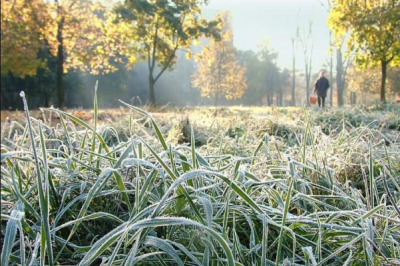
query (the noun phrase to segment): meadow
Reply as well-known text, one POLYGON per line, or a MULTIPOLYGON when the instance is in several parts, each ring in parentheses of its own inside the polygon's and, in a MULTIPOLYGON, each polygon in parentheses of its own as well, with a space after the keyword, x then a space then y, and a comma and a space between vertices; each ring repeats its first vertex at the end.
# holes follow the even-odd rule
POLYGON ((29 112, 2 113, 1 164, 1 265, 203 265, 208 266, 233 265, 400 265, 400 105, 392 105, 371 107, 333 108, 323 111, 313 108, 287 107, 165 108, 155 110, 143 109, 121 102, 121 109, 99 110, 96 97, 93 110, 61 110, 50 108, 29 112))

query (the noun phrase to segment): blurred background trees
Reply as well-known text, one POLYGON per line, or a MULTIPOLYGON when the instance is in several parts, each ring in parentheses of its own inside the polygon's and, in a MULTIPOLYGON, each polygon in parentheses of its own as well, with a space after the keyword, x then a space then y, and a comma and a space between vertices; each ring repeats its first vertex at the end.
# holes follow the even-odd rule
POLYGON ((387 72, 389 67, 399 67, 400 49, 400 2, 396 0, 383 1, 379 0, 352 1, 342 0, 334 0, 329 19, 329 24, 340 43, 342 43, 343 35, 350 34, 347 38, 349 49, 356 51, 356 64, 364 68, 373 67, 380 65, 381 73, 380 98, 381 102, 386 102, 386 86, 387 72))
POLYGON ((219 20, 214 20, 208 21, 199 17, 201 10, 201 5, 208 1, 189 0, 181 1, 169 1, 165 0, 157 1, 142 1, 130 0, 117 7, 117 11, 123 21, 133 24, 133 32, 135 32, 135 38, 131 41, 131 45, 138 47, 137 52, 139 58, 147 61, 149 72, 148 76, 149 82, 149 102, 152 106, 156 104, 155 89, 155 84, 166 70, 172 70, 176 62, 177 58, 176 54, 178 50, 186 50, 189 58, 191 56, 190 47, 193 42, 204 36, 208 37, 219 38, 219 20))
MULTIPOLYGON (((367 101, 367 97, 371 97, 371 95, 380 95, 381 83, 381 71, 379 67, 360 68, 352 65, 348 72, 347 79, 349 91, 348 96, 352 93, 356 93, 353 95, 359 95, 359 101, 365 102, 367 101)), ((400 72, 399 68, 394 67, 389 69, 387 73, 386 88, 386 95, 388 99, 394 99, 395 95, 400 94, 400 72)))
POLYGON ((215 98, 215 106, 218 106, 219 98, 224 98, 228 100, 235 100, 241 98, 244 94, 247 88, 247 83, 245 75, 247 69, 237 59, 237 52, 234 46, 232 28, 230 22, 231 18, 229 12, 219 12, 218 17, 221 21, 221 28, 220 39, 211 41, 209 45, 204 46, 202 52, 196 57, 197 67, 197 71, 193 76, 193 85, 201 91, 201 97, 215 98))
MULTIPOLYGON (((118 99, 123 99, 135 105, 153 104, 162 105, 169 103, 176 106, 197 105, 215 105, 217 100, 219 105, 307 105, 307 96, 314 78, 321 68, 329 69, 333 102, 338 105, 350 104, 350 94, 358 95, 367 91, 374 95, 379 93, 379 101, 393 100, 399 92, 400 40, 399 1, 356 1, 328 0, 329 24, 336 41, 330 49, 327 39, 327 66, 317 66, 313 57, 313 31, 311 23, 301 29, 297 21, 295 34, 281 40, 292 44, 293 62, 290 71, 278 64, 279 54, 266 40, 252 50, 241 50, 235 47, 233 20, 226 12, 205 15, 202 11, 209 1, 182 0, 85 0, 1 0, 1 109, 22 109, 18 93, 23 89, 29 98, 31 107, 50 106, 76 108, 91 108, 95 81, 99 79, 99 103, 103 107, 119 107, 118 99), (295 54, 298 47, 302 48, 303 62, 299 65, 295 54)), ((356 97, 356 103, 368 103, 361 97, 356 97)))

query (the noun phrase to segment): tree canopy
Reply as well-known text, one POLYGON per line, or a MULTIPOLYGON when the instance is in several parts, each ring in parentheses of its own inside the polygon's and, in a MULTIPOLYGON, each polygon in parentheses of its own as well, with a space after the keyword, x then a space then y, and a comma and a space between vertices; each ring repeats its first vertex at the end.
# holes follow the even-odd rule
POLYGON ((220 97, 224 97, 229 100, 241 98, 244 94, 247 87, 246 76, 245 78, 246 69, 237 59, 237 52, 233 44, 233 35, 230 23, 230 15, 226 12, 222 12, 218 14, 221 19, 222 25, 221 40, 218 41, 212 40, 210 44, 204 47, 202 53, 196 56, 196 60, 198 65, 197 72, 194 76, 193 85, 201 91, 201 96, 209 98, 214 96, 216 106, 220 97))
POLYGON ((45 66, 45 62, 37 56, 38 53, 42 45, 42 35, 37 20, 41 20, 41 17, 38 18, 35 10, 40 10, 44 8, 45 4, 41 1, 25 1, 19 0, 13 1, 1 0, 1 75, 11 72, 15 75, 23 77, 27 75, 31 76, 36 74, 37 68, 45 66))
MULTIPOLYGON (((210 0, 5 0, 1 0, 1 96, 2 108, 20 108, 19 90, 24 89, 34 107, 54 105, 58 107, 90 107, 93 103, 93 84, 99 79, 100 85, 111 89, 103 91, 101 95, 112 100, 98 99, 108 106, 117 106, 119 98, 127 98, 139 104, 163 105, 169 103, 179 105, 209 103, 219 99, 221 104, 276 105, 287 105, 306 100, 315 69, 319 69, 312 55, 314 45, 312 23, 305 27, 297 26, 296 37, 292 37, 293 59, 291 74, 277 63, 278 53, 266 42, 252 50, 240 51, 235 48, 233 40, 235 35, 231 26, 231 19, 226 12, 214 17, 216 10, 205 9, 210 0), (305 57, 302 69, 296 69, 296 48, 299 44, 305 57)), ((400 15, 400 2, 392 0, 371 0, 359 1, 329 0, 329 26, 336 39, 336 75, 332 75, 334 67, 332 54, 328 65, 332 73, 330 79, 336 89, 339 106, 345 103, 349 86, 357 83, 358 91, 362 91, 362 84, 373 84, 372 92, 376 93, 378 66, 380 66, 380 94, 382 102, 398 91, 392 80, 397 80, 397 74, 400 64, 400 15), (347 83, 346 70, 352 63, 351 56, 346 57, 346 51, 356 56, 357 69, 352 68, 352 76, 374 73, 374 82, 357 82, 347 83)), ((284 42, 291 43, 289 36, 284 42)))
POLYGON ((190 48, 193 42, 198 40, 202 36, 217 38, 219 37, 219 20, 214 20, 208 21, 200 17, 201 9, 201 5, 206 4, 206 0, 158 0, 154 1, 146 0, 129 0, 117 7, 117 11, 121 20, 129 23, 133 22, 135 35, 131 40, 132 45, 137 46, 137 52, 141 60, 146 60, 149 68, 149 101, 152 105, 156 104, 155 89, 155 84, 166 70, 171 70, 175 64, 177 59, 176 54, 178 50, 183 50, 187 51, 187 55, 190 56, 190 48))
POLYGON ((383 1, 379 0, 352 1, 342 0, 334 0, 329 19, 329 25, 332 29, 335 35, 339 40, 344 34, 349 33, 348 42, 348 47, 356 52, 356 63, 361 66, 372 66, 381 65, 381 101, 386 102, 385 94, 386 74, 388 65, 399 66, 400 50, 400 21, 399 17, 400 11, 400 2, 396 0, 383 1))
MULTIPOLYGON (((50 1, 34 0, 30 1, 22 0, 9 1, 1 0, 2 12, 1 66, 2 74, 12 73, 18 76, 35 75, 39 68, 47 68, 46 60, 39 55, 40 50, 49 50, 56 59, 56 65, 58 104, 62 108, 65 104, 65 94, 63 86, 63 76, 70 69, 78 69, 92 74, 105 73, 117 70, 114 62, 122 62, 122 58, 130 49, 125 45, 127 38, 131 37, 132 32, 130 28, 113 24, 116 16, 111 8, 111 1, 100 1, 94 0, 80 1, 76 0, 50 1)), ((136 58, 129 57, 132 63, 136 58)))

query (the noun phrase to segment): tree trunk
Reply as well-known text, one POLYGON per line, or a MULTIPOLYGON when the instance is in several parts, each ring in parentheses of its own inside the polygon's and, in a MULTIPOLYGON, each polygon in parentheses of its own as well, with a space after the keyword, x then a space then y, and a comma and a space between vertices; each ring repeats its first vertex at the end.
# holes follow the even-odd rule
POLYGON ((310 94, 310 88, 311 70, 311 55, 310 57, 310 61, 305 61, 305 68, 306 74, 305 72, 306 84, 306 100, 307 106, 310 106, 309 100, 310 94))
POLYGON ((333 54, 331 54, 330 63, 330 84, 331 82, 330 87, 331 87, 330 90, 330 105, 332 108, 333 104, 333 54))
POLYGON ((310 73, 306 73, 306 98, 307 106, 309 106, 310 105, 309 101, 310 93, 310 73))
POLYGON ((64 108, 65 106, 65 92, 63 84, 63 79, 64 71, 63 67, 64 59, 63 35, 63 28, 64 18, 61 18, 59 22, 58 21, 57 32, 57 39, 58 43, 57 56, 56 65, 57 63, 56 72, 56 85, 58 102, 59 108, 64 108))
POLYGON ((387 62, 385 61, 381 61, 381 86, 380 95, 380 99, 382 103, 386 103, 385 90, 386 85, 387 69, 387 62))
POLYGON ((218 60, 218 64, 217 73, 218 83, 216 88, 215 105, 216 110, 215 112, 215 116, 217 116, 218 108, 218 104, 220 88, 221 88, 220 86, 222 82, 223 79, 221 71, 224 58, 225 58, 225 51, 223 48, 221 51, 221 56, 218 60))
POLYGON ((294 42, 294 38, 292 41, 293 53, 292 68, 293 66, 292 75, 292 80, 291 97, 291 105, 295 106, 296 104, 295 88, 296 78, 295 60, 295 53, 294 42))
MULTIPOLYGON (((333 54, 331 51, 330 56, 330 63, 329 68, 330 66, 330 71, 329 76, 330 74, 330 81, 329 79, 330 85, 330 93, 329 91, 330 99, 330 105, 332 108, 333 104, 333 54)), ((331 50, 333 45, 332 38, 332 31, 329 31, 330 46, 331 50)))
POLYGON ((351 102, 350 101, 351 105, 356 105, 356 93, 352 91, 350 95, 352 97, 350 98, 351 102))
POLYGON ((1 85, 3 85, 1 89, 1 109, 4 110, 9 109, 10 106, 12 106, 10 100, 8 96, 11 95, 13 95, 8 91, 6 91, 6 88, 10 88, 11 86, 7 83, 10 83, 6 81, 9 81, 9 75, 11 74, 8 74, 4 76, 3 75, 1 85))
POLYGON ((218 108, 218 102, 219 94, 219 90, 218 88, 215 96, 215 107, 218 108))
POLYGON ((149 79, 149 103, 151 106, 155 106, 156 105, 155 92, 155 82, 153 77, 151 73, 150 72, 149 79))
POLYGON ((270 106, 272 105, 272 102, 271 99, 272 101, 271 92, 270 90, 267 90, 267 105, 270 106))
POLYGON ((292 85, 291 92, 292 95, 291 100, 291 105, 296 106, 296 102, 295 89, 296 76, 295 75, 295 69, 293 69, 292 85))
POLYGON ((271 107, 273 104, 273 97, 274 95, 272 91, 270 95, 270 99, 271 107))
POLYGON ((342 106, 344 102, 343 100, 344 86, 343 65, 343 61, 341 49, 337 49, 337 72, 336 76, 337 94, 338 106, 342 106))
POLYGON ((49 97, 46 93, 46 95, 44 95, 44 105, 45 107, 49 107, 49 97))

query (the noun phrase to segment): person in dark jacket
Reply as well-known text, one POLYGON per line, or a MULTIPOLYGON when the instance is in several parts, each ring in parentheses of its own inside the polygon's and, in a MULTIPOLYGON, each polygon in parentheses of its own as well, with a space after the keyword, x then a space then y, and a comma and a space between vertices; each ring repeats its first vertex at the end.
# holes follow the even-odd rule
POLYGON ((328 80, 325 76, 325 74, 324 70, 321 70, 320 73, 319 77, 315 83, 314 89, 314 93, 317 94, 318 98, 318 106, 324 108, 325 106, 325 99, 327 95, 327 90, 329 89, 330 85, 328 80))

